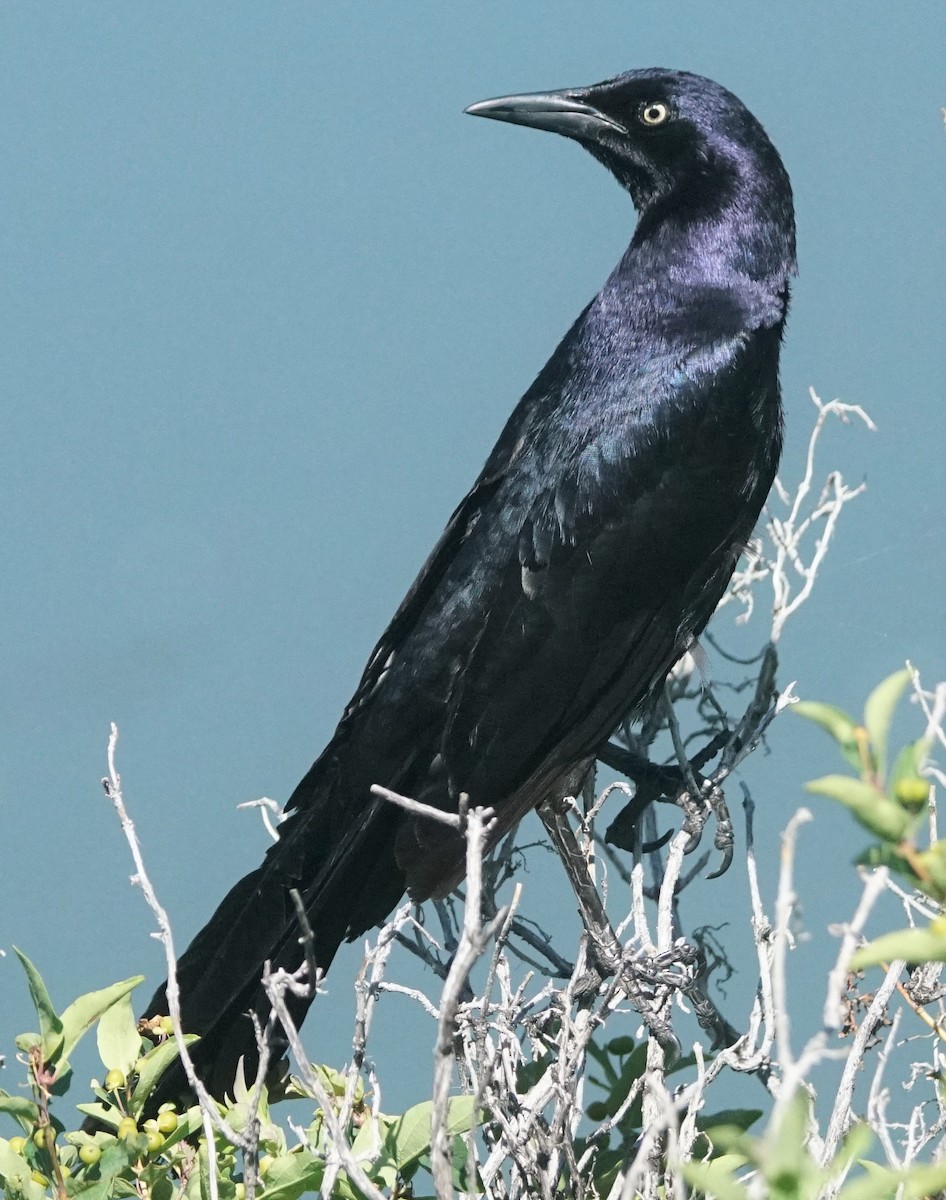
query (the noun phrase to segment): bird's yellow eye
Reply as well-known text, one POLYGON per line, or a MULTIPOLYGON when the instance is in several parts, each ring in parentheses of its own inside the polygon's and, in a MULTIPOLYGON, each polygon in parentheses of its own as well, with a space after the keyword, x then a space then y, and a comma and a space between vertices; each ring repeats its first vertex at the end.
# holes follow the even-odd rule
POLYGON ((668 105, 662 102, 654 101, 642 104, 639 113, 641 122, 646 126, 653 127, 664 124, 670 117, 671 111, 668 105))

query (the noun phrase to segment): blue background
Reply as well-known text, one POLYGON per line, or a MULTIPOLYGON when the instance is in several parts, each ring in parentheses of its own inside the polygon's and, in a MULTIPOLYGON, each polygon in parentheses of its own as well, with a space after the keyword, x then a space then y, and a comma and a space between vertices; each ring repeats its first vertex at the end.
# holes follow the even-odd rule
MULTIPOLYGON (((629 200, 593 160, 566 141, 461 116, 464 105, 497 94, 589 83, 635 66, 668 65, 711 75, 737 93, 762 120, 782 153, 796 189, 800 262, 783 368, 789 439, 784 478, 793 481, 813 414, 806 387, 865 406, 880 430, 831 432, 823 461, 870 486, 847 514, 817 591, 784 640, 782 680, 798 678, 800 693, 857 709, 872 684, 911 656, 931 682, 945 673, 943 536, 944 368, 946 9, 941 2, 766 5, 750 2, 333 5, 232 3, 5 4, 0 12, 0 361, 2 368, 0 643, 2 647, 0 948, 19 943, 45 972, 56 1002, 141 970, 156 984, 164 970, 115 816, 100 791, 109 721, 121 725, 120 767, 152 875, 182 947, 237 877, 258 862, 266 842, 257 821, 233 806, 264 793, 283 801, 330 734, 370 649, 522 392, 625 247, 635 219, 629 200)), ((857 832, 823 803, 798 878, 812 941, 799 949, 799 1033, 816 1020, 833 943, 824 926, 849 914, 857 832)), ((837 765, 826 739, 787 716, 746 772, 757 800, 764 887, 773 892, 778 830, 801 799, 803 781, 837 765)), ((401 1037, 404 1002, 391 1000, 379 1027, 400 1067, 389 1076, 387 1107, 428 1095, 431 1044, 401 1037)), ((341 1061, 347 1049, 351 951, 308 1030, 313 1056, 341 1061)), ((537 860, 526 877, 525 909, 570 929, 572 903, 556 865, 537 860)), ((13 1034, 33 1024, 15 960, 0 958, 0 1030, 9 1056, 13 1034)), ((699 885, 699 914, 744 925, 745 884, 738 867, 726 881, 699 885)), ((755 976, 744 958, 743 997, 726 1011, 741 1022, 755 976)))

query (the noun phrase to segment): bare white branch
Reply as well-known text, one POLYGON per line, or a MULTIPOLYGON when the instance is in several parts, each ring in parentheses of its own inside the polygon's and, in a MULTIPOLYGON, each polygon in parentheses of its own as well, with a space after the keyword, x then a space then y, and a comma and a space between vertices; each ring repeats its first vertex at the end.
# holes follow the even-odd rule
MULTIPOLYGON (((131 882, 140 887, 158 925, 158 933, 154 935, 164 946, 168 974, 166 992, 175 1041, 188 1083, 198 1100, 205 1123, 220 1131, 233 1146, 250 1153, 256 1153, 252 1139, 237 1132, 220 1113, 216 1104, 199 1078, 187 1045, 181 1021, 180 998, 172 930, 168 915, 160 903, 145 866, 135 827, 124 803, 120 775, 115 764, 119 732, 114 721, 111 725, 107 751, 108 776, 102 781, 106 794, 114 806, 130 849, 136 870, 131 882)), ((217 1188, 216 1164, 211 1155, 211 1187, 217 1188)))

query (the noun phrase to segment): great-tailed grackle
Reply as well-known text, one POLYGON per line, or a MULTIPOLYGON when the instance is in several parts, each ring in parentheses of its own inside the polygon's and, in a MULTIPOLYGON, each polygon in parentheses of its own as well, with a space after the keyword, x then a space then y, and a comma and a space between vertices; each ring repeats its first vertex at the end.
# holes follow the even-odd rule
MULTIPOLYGON (((487 100, 466 110, 474 115, 546 129, 576 140, 602 162, 630 194, 639 215, 631 244, 597 296, 587 305, 511 416, 493 450, 375 649, 332 739, 287 803, 289 816, 260 868, 238 882, 179 961, 184 1028, 203 1036, 195 1057, 213 1092, 230 1089, 238 1056, 256 1054, 248 1009, 267 1009, 258 981, 264 961, 294 969, 303 958, 290 889, 299 889, 314 933, 317 964, 327 969, 340 944, 383 920, 407 890, 415 900, 447 894, 464 875, 464 844, 459 834, 371 796, 376 783, 444 809, 456 809, 460 793, 497 810, 497 838, 547 796, 563 790, 623 718, 641 705, 704 628, 723 593, 772 483, 782 445, 778 362, 795 254, 791 188, 781 160, 758 121, 725 88, 694 74, 657 69, 634 71, 591 87, 487 100)), ((148 1012, 166 1011, 163 987, 148 1012)))

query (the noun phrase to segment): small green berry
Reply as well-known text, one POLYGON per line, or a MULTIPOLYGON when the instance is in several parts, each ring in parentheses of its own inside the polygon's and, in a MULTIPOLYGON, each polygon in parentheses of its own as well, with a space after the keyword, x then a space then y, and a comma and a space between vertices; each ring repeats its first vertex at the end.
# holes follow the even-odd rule
POLYGON ((158 1123, 156 1119, 153 1118, 145 1120, 142 1127, 145 1133, 149 1133, 158 1132, 158 1123))
POLYGON ((26 1139, 20 1135, 9 1139, 9 1147, 15 1154, 21 1154, 26 1144, 26 1139))
POLYGON ((46 1147, 46 1126, 39 1126, 34 1131, 31 1139, 35 1147, 42 1150, 46 1147))
POLYGON ((235 1200, 245 1200, 245 1187, 244 1183, 239 1181, 235 1183, 235 1200))
POLYGON ((49 1180, 43 1173, 35 1169, 31 1171, 31 1179, 36 1183, 45 1188, 49 1186, 49 1180))
POLYGON ((172 1133, 177 1129, 179 1122, 177 1114, 170 1111, 164 1111, 159 1113, 157 1120, 157 1127, 158 1131, 166 1136, 172 1133))
POLYGON ((120 1122, 115 1135, 122 1140, 134 1137, 138 1132, 137 1122, 131 1116, 125 1116, 120 1122))
POLYGON ((114 1068, 108 1071, 105 1077, 104 1084, 105 1091, 115 1092, 124 1088, 126 1084, 126 1078, 123 1072, 114 1068))
POLYGON ((64 1164, 60 1164, 60 1171, 63 1178, 66 1179, 72 1177, 72 1170, 68 1165, 64 1164))
POLYGON ((928 781, 919 777, 907 777, 899 781, 896 787, 896 798, 902 806, 911 811, 917 811, 925 805, 929 797, 930 787, 928 781))
POLYGON ((274 1156, 268 1154, 261 1157, 258 1164, 258 1171, 260 1176, 264 1178, 275 1159, 274 1156))
POLYGON ((169 1016, 165 1016, 161 1018, 160 1025, 160 1029, 162 1033, 168 1036, 173 1035, 174 1029, 172 1018, 169 1016))
POLYGON ((149 1154, 154 1154, 158 1152, 164 1144, 165 1139, 158 1131, 148 1132, 147 1139, 147 1148, 149 1154))
POLYGON ((86 1165, 93 1165, 99 1161, 102 1155, 102 1149, 96 1144, 89 1143, 83 1145, 79 1148, 78 1155, 81 1162, 86 1165))

